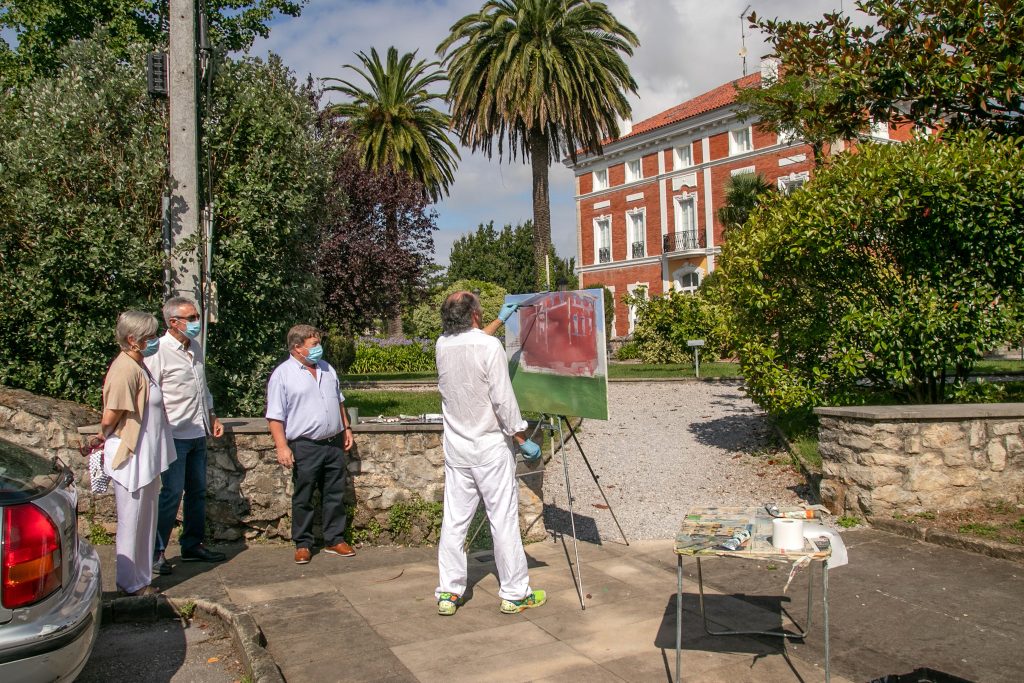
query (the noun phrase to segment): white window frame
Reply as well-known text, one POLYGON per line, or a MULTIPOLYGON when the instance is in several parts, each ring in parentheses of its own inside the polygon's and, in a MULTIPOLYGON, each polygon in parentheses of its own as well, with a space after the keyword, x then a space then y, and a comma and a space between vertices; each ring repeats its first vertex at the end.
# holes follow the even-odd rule
POLYGON ((733 129, 728 132, 729 146, 729 156, 734 156, 754 151, 752 130, 752 126, 747 126, 742 128, 733 129), (741 148, 739 144, 738 136, 744 132, 747 145, 741 148))
POLYGON ((642 258, 647 255, 646 232, 647 227, 646 222, 646 208, 638 208, 626 212, 627 259, 642 258), (642 242, 644 246, 644 255, 640 257, 633 256, 633 243, 638 241, 642 242), (635 239, 636 235, 636 228, 634 221, 634 216, 639 216, 641 220, 640 239, 635 239))
POLYGON ((673 291, 689 294, 695 294, 703 280, 704 276, 703 270, 699 267, 691 265, 686 265, 681 267, 672 273, 672 285, 673 291), (682 286, 682 276, 696 275, 697 283, 695 286, 682 286))
POLYGON ((777 186, 780 192, 785 195, 789 195, 795 189, 800 189, 798 188, 790 188, 791 183, 798 181, 802 181, 801 186, 810 180, 810 173, 807 171, 797 173, 793 173, 784 176, 780 176, 777 180, 777 186))
POLYGON ((608 180, 608 168, 597 169, 592 172, 592 185, 593 183, 592 191, 596 192, 608 189, 609 185, 608 180), (599 182, 600 174, 603 174, 603 180, 599 182))
POLYGON ((674 147, 673 152, 673 170, 680 170, 694 166, 693 165, 692 142, 674 147), (683 157, 684 155, 680 153, 685 151, 685 160, 683 157))
MULTIPOLYGON (((630 295, 636 295, 638 289, 642 289, 644 292, 644 297, 647 298, 649 291, 649 283, 643 282, 637 282, 627 286, 627 293, 630 295)), ((627 307, 628 309, 628 324, 627 335, 633 334, 636 322, 636 310, 635 306, 631 305, 627 307)))
POLYGON ((636 182, 643 179, 642 158, 638 158, 634 159, 628 160, 625 163, 625 182, 628 183, 636 182), (635 164, 637 169, 635 173, 631 170, 633 164, 635 164))
POLYGON ((734 169, 730 171, 730 176, 734 177, 745 174, 752 174, 756 173, 756 167, 752 165, 748 166, 734 169))
POLYGON ((890 139, 888 121, 881 121, 872 119, 870 125, 869 133, 872 138, 883 139, 887 140, 890 139))
POLYGON ((799 141, 799 136, 794 129, 782 129, 777 134, 777 143, 781 145, 790 144, 799 141))
POLYGON ((594 237, 594 264, 600 265, 600 250, 602 246, 600 238, 601 232, 598 224, 607 220, 608 230, 607 234, 608 238, 609 260, 607 263, 611 263, 613 260, 611 250, 611 241, 613 222, 611 214, 604 214, 606 215, 597 216, 593 219, 594 237))
POLYGON ((699 199, 696 192, 690 193, 682 193, 674 197, 675 218, 674 225, 676 234, 689 231, 683 225, 683 217, 682 202, 692 201, 693 209, 693 226, 691 233, 698 234, 699 228, 699 199))

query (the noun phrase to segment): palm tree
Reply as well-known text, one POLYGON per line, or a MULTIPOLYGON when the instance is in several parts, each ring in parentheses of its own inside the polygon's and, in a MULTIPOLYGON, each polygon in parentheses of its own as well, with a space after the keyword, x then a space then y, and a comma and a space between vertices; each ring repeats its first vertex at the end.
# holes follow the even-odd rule
POLYGON ((454 129, 464 144, 491 157, 496 138, 499 158, 506 152, 512 157, 530 158, 533 178, 533 253, 539 280, 543 282, 551 231, 548 171, 551 162, 565 152, 575 161, 578 147, 600 154, 603 138, 618 136, 617 118, 627 118, 631 112, 624 91, 636 93, 636 84, 622 56, 632 54, 639 41, 632 31, 618 21, 603 3, 586 0, 487 0, 478 13, 467 15, 453 25, 449 36, 437 47, 449 74, 449 94, 454 129))
MULTIPOLYGON (((406 175, 421 186, 425 197, 434 203, 448 193, 459 157, 457 147, 448 135, 451 123, 449 115, 433 107, 431 102, 444 100, 443 95, 428 92, 431 85, 445 81, 446 76, 439 62, 416 61, 416 52, 400 55, 395 47, 389 47, 384 65, 373 47, 369 56, 362 52, 356 53, 363 68, 347 64, 343 67, 360 75, 368 87, 362 87, 344 79, 328 78, 323 81, 334 84, 324 90, 340 92, 350 100, 331 106, 329 112, 348 120, 361 149, 363 167, 376 172, 398 172, 406 175)), ((389 216, 386 228, 386 240, 397 248, 399 241, 397 216, 389 216)), ((401 336, 401 317, 398 311, 388 322, 388 336, 401 336)))
POLYGON ((718 211, 718 218, 726 229, 736 228, 744 225, 763 194, 771 191, 772 187, 762 174, 744 173, 732 177, 726 189, 725 196, 725 203, 718 211))

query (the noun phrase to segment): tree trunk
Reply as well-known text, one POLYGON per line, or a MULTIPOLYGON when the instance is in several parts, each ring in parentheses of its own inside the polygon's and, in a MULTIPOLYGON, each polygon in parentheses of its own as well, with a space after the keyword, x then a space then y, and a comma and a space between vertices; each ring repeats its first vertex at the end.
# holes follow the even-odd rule
MULTIPOLYGON (((387 338, 398 338, 403 336, 402 326, 401 305, 401 300, 395 302, 391 317, 387 320, 386 331, 387 338)), ((390 211, 387 216, 385 230, 386 241, 389 247, 396 250, 399 248, 398 225, 398 217, 396 211, 390 211)))
POLYGON ((530 133, 530 152, 533 188, 533 249, 538 291, 547 290, 546 261, 551 241, 550 202, 548 169, 549 165, 549 154, 548 139, 543 131, 535 130, 530 133))

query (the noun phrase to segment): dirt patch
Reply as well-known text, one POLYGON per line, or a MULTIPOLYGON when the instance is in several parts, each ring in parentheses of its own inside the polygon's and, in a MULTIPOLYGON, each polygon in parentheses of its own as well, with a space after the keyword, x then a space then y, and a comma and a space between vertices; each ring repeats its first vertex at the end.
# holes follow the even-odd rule
POLYGON ((952 511, 928 511, 905 516, 894 515, 893 518, 907 523, 916 524, 934 529, 1018 545, 1024 545, 1024 504, 1001 502, 990 505, 952 511))

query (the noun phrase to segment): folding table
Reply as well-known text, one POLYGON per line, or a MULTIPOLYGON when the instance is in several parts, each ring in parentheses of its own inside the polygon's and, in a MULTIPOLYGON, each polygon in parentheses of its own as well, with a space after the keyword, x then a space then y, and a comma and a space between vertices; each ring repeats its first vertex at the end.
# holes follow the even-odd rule
POLYGON ((771 543, 773 517, 763 507, 706 507, 690 509, 684 519, 675 541, 675 552, 677 556, 676 649, 676 683, 681 679, 682 630, 683 556, 690 556, 696 558, 700 611, 705 632, 711 635, 735 635, 750 634, 802 639, 806 637, 811 624, 813 573, 809 565, 807 617, 802 630, 795 626, 796 632, 787 632, 784 628, 769 631, 755 630, 713 630, 709 628, 705 609, 701 558, 710 556, 754 560, 768 560, 786 563, 802 561, 806 563, 820 562, 824 627, 825 682, 830 682, 828 586, 828 561, 832 552, 831 545, 821 548, 804 538, 804 549, 797 551, 778 550, 771 543), (743 528, 750 533, 750 537, 736 550, 721 549, 721 544, 743 528))

